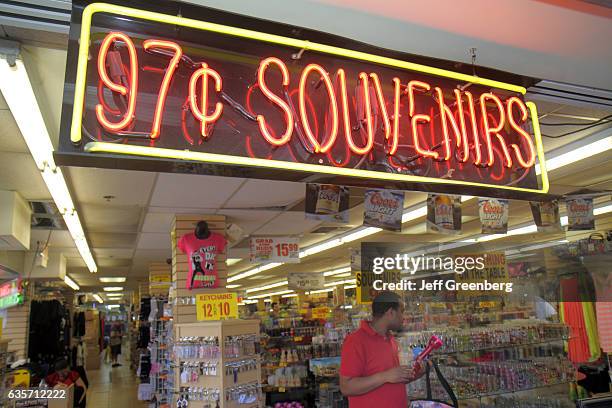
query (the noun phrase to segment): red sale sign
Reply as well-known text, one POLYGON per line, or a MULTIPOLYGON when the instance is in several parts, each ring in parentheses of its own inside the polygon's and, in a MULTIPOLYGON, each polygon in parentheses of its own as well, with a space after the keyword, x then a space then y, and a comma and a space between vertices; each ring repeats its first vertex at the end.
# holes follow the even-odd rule
POLYGON ((252 237, 250 241, 250 262, 272 262, 295 263, 300 263, 299 252, 299 239, 294 237, 252 237))

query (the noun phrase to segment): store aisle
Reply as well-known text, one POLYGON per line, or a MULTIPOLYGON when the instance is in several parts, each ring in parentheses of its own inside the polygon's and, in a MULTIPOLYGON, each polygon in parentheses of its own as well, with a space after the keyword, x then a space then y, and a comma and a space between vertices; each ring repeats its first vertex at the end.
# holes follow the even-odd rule
POLYGON ((95 370, 88 372, 88 376, 90 383, 87 399, 87 408, 136 407, 143 407, 147 406, 145 402, 137 401, 137 397, 138 379, 133 371, 130 370, 129 363, 124 362, 127 359, 121 359, 122 367, 111 368, 111 364, 103 364, 99 370, 95 370))

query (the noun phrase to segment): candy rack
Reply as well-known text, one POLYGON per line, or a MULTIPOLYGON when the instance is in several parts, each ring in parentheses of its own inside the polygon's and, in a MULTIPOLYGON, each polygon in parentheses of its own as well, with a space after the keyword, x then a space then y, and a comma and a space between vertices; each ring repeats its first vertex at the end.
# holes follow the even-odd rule
POLYGON ((175 369, 175 389, 174 407, 205 408, 252 408, 265 406, 261 388, 261 372, 259 320, 231 320, 179 324, 175 325, 175 341, 173 351, 173 357, 175 369))

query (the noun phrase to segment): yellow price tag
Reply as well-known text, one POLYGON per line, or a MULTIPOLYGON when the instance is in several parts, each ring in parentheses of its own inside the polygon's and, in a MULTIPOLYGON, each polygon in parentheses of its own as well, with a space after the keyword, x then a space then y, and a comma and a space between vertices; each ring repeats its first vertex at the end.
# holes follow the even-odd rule
POLYGON ((150 283, 171 283, 171 275, 169 274, 164 274, 162 275, 151 275, 150 278, 150 283))
POLYGON ((294 338, 294 342, 299 342, 303 341, 303 337, 301 336, 295 336, 294 338))
POLYGON ((312 309, 312 318, 317 319, 323 319, 327 318, 330 309, 327 307, 317 307, 312 309))
POLYGON ((199 321, 216 320, 233 319, 238 317, 237 294, 235 293, 218 293, 214 294, 199 294, 196 296, 197 320, 199 321))
POLYGON ((286 387, 279 387, 278 391, 281 393, 284 393, 286 391, 285 388, 286 387))
POLYGON ((479 303, 479 307, 482 308, 492 308, 497 306, 497 302, 493 301, 480 301, 479 303))

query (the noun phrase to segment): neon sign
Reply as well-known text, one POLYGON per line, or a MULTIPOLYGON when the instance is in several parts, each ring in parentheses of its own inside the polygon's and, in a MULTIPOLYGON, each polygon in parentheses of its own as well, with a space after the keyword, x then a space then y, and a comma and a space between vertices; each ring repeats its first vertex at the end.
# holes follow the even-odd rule
POLYGON ((69 58, 76 59, 74 78, 74 101, 65 130, 60 148, 59 159, 78 153, 98 157, 154 158, 174 164, 171 171, 196 168, 196 164, 238 169, 238 173, 205 166, 203 173, 300 180, 315 173, 328 182, 454 192, 460 186, 497 195, 545 193, 549 189, 535 104, 523 101, 524 87, 335 46, 204 21, 116 5, 94 3, 82 7, 78 29, 71 34, 80 43, 69 48, 69 58), (538 161, 542 170, 540 183, 534 169, 538 161), (181 35, 169 33, 180 26, 181 35), (138 27, 134 32, 126 20, 138 27))
POLYGON ((23 303, 23 291, 20 279, 16 279, 9 282, 0 285, 0 310, 15 306, 23 303))

